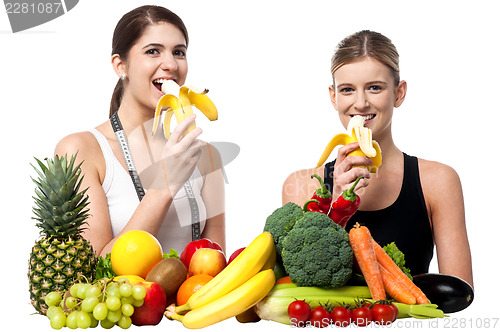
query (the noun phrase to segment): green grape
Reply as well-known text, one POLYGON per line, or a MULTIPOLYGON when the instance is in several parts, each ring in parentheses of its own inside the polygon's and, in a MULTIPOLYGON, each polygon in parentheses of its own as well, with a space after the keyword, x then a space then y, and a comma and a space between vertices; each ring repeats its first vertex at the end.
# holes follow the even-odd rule
POLYGON ((106 299, 105 303, 109 310, 114 311, 119 310, 121 306, 121 300, 118 298, 114 296, 110 296, 106 299))
POLYGON ((95 306, 99 303, 99 300, 97 296, 90 296, 92 297, 87 297, 82 301, 81 305, 81 309, 85 312, 91 312, 93 311, 95 306))
POLYGON ((105 329, 109 329, 113 327, 115 324, 115 322, 112 322, 106 318, 106 319, 100 321, 100 326, 105 329))
POLYGON ((136 307, 141 307, 143 305, 144 301, 144 299, 140 299, 142 300, 134 300, 133 306, 136 307))
POLYGON ((73 311, 67 316, 66 321, 66 326, 71 329, 75 329, 78 327, 77 322, 77 318, 79 311, 73 311))
POLYGON ((49 306, 49 307, 46 312, 46 315, 50 320, 56 312, 62 312, 62 309, 58 306, 49 306))
POLYGON ((89 313, 90 319, 91 319, 91 323, 90 328, 94 328, 98 326, 99 324, 98 320, 94 317, 92 313, 89 313))
POLYGON ((77 324, 78 328, 80 328, 85 329, 90 327, 91 323, 91 319, 88 313, 83 311, 79 311, 77 317, 77 324))
POLYGON ((77 283, 73 284, 70 288, 70 293, 72 297, 77 297, 78 288, 80 287, 81 283, 77 283))
POLYGON ((93 316, 98 320, 104 320, 107 316, 108 312, 108 308, 105 303, 98 303, 94 308, 93 312, 93 316))
POLYGON ((99 287, 95 285, 91 285, 86 291, 86 297, 94 296, 99 297, 101 295, 101 291, 100 287, 99 287))
POLYGON ((121 284, 125 283, 129 283, 130 282, 128 278, 126 277, 121 277, 116 281, 121 284))
POLYGON ((132 286, 128 283, 123 283, 119 288, 121 296, 123 297, 127 297, 132 295, 132 286))
POLYGON ((61 311, 56 311, 50 319, 50 326, 54 329, 59 329, 63 328, 66 324, 66 315, 61 311))
POLYGON ((119 326, 123 329, 127 329, 132 325, 132 321, 130 317, 126 316, 123 316, 118 320, 117 325, 119 326))
POLYGON ((132 296, 127 296, 129 297, 122 297, 121 300, 122 305, 125 304, 133 304, 135 300, 134 299, 132 296))
POLYGON ((130 304, 123 304, 121 308, 121 311, 123 315, 131 317, 134 312, 134 307, 130 304))
POLYGON ((143 286, 139 285, 135 285, 134 287, 133 285, 132 296, 137 300, 141 300, 145 298, 146 294, 146 290, 143 286))
POLYGON ((89 284, 81 284, 78 289, 77 292, 77 297, 81 299, 84 299, 86 297, 86 293, 87 289, 92 285, 89 284))
POLYGON ((106 289, 106 293, 108 297, 113 296, 119 298, 121 297, 120 287, 116 286, 111 287, 106 289))
POLYGON ((61 302, 62 298, 60 293, 56 291, 51 291, 53 292, 49 292, 45 297, 45 302, 49 307, 52 306, 57 306, 61 302))
POLYGON ((122 314, 123 313, 119 310, 114 311, 110 310, 108 312, 107 319, 112 322, 116 323, 121 318, 122 314))
POLYGON ((75 297, 67 297, 65 301, 65 304, 68 309, 71 309, 77 305, 78 301, 75 297))

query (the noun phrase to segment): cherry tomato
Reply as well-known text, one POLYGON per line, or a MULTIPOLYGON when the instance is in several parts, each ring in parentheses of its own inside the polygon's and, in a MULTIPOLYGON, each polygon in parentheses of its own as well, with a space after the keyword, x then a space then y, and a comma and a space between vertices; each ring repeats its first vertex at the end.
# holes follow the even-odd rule
POLYGON ((391 303, 392 308, 393 306, 394 312, 394 317, 393 321, 394 321, 398 318, 399 312, 399 310, 397 306, 393 303, 391 303))
POLYGON ((291 323, 297 327, 305 327, 306 324, 311 314, 311 309, 308 303, 304 301, 300 300, 295 300, 289 304, 288 309, 288 313, 291 323))
POLYGON ((352 317, 352 314, 350 310, 344 307, 339 306, 334 308, 331 313, 332 321, 335 326, 340 327, 346 327, 350 325, 352 317))
POLYGON ((392 323, 394 319, 395 315, 394 309, 391 305, 378 303, 373 305, 371 309, 372 313, 372 318, 374 322, 380 325, 388 325, 392 323))
POLYGON ((352 321, 358 326, 363 327, 369 325, 372 320, 372 314, 370 309, 364 306, 352 310, 352 321))
POLYGON ((331 316, 329 312, 321 306, 316 306, 311 312, 310 321, 312 326, 320 328, 323 328, 329 326, 331 321, 331 316))

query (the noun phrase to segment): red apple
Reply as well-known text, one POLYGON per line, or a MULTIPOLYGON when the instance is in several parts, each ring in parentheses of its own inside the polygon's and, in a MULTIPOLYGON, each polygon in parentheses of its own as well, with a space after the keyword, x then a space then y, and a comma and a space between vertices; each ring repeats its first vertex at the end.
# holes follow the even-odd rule
POLYGON ((188 272, 190 276, 202 274, 209 275, 214 277, 225 268, 227 264, 225 256, 223 252, 219 250, 215 249, 207 248, 199 248, 193 255, 190 262, 188 272))
POLYGON ((167 298, 165 292, 160 284, 154 282, 142 281, 136 284, 141 285, 146 288, 146 294, 143 305, 135 308, 133 315, 131 317, 132 323, 137 326, 148 325, 156 325, 160 322, 163 317, 164 312, 167 305, 167 298))
POLYGON ((246 247, 243 247, 243 248, 238 249, 232 253, 230 257, 229 256, 228 265, 243 251, 246 247))

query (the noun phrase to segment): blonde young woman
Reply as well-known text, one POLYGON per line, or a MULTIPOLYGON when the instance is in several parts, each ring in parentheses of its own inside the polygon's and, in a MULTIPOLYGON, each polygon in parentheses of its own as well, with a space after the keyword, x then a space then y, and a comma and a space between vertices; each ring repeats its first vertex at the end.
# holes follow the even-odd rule
POLYGON ((162 96, 160 79, 173 80, 182 86, 185 82, 188 70, 187 60, 188 34, 183 22, 177 15, 165 8, 157 6, 142 6, 131 11, 123 16, 116 26, 113 37, 111 64, 119 79, 112 97, 109 120, 88 131, 72 134, 62 139, 56 147, 55 153, 61 155, 78 153, 76 161, 83 161, 84 180, 81 188, 89 187, 90 217, 84 235, 91 243, 98 254, 103 255, 110 252, 116 239, 129 230, 140 229, 155 235, 166 252, 171 248, 181 252, 186 244, 193 239, 193 210, 198 218, 198 237, 205 237, 217 242, 225 249, 224 185, 219 156, 214 148, 198 140, 202 129, 196 128, 184 137, 183 133, 194 120, 193 116, 185 119, 173 131, 169 140, 148 137, 157 102, 162 96), (127 141, 138 173, 153 172, 149 179, 141 175, 144 196, 140 197, 135 187, 112 123, 117 124, 118 118, 127 141), (192 191, 193 197, 187 196, 192 191))
POLYGON ((347 156, 359 146, 357 142, 340 147, 336 159, 319 168, 301 170, 291 174, 283 185, 283 204, 291 201, 301 205, 307 200, 317 187, 317 180, 310 178, 313 173, 324 177, 325 184, 332 192, 333 197, 337 197, 359 177, 364 177, 357 185, 357 192, 361 198, 360 208, 345 227, 348 231, 356 221, 367 226, 375 240, 383 245, 394 241, 405 255, 406 262, 413 275, 428 272, 435 245, 440 273, 456 275, 473 285, 471 257, 465 223, 463 195, 459 176, 452 168, 443 164, 410 156, 402 152, 393 141, 391 130, 393 110, 403 103, 407 88, 407 83, 399 78, 399 61, 397 49, 388 38, 378 33, 364 30, 349 36, 340 42, 332 58, 331 69, 334 84, 329 89, 331 101, 343 126, 347 127, 352 116, 360 115, 366 118, 365 126, 372 130, 373 137, 381 146, 383 163, 376 174, 370 174, 365 168, 355 167, 370 165, 371 159, 361 156, 347 156))

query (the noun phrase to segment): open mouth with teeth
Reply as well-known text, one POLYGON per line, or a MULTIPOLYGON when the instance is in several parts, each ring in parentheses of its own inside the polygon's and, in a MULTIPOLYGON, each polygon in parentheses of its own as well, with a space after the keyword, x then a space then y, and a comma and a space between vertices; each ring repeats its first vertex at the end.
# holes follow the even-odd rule
POLYGON ((153 82, 153 84, 161 93, 162 89, 162 84, 167 81, 169 80, 166 79, 155 79, 153 82))
POLYGON ((372 120, 377 115, 373 114, 363 115, 358 114, 354 114, 349 116, 351 117, 351 118, 355 116, 356 115, 362 116, 366 122, 367 121, 372 120))

